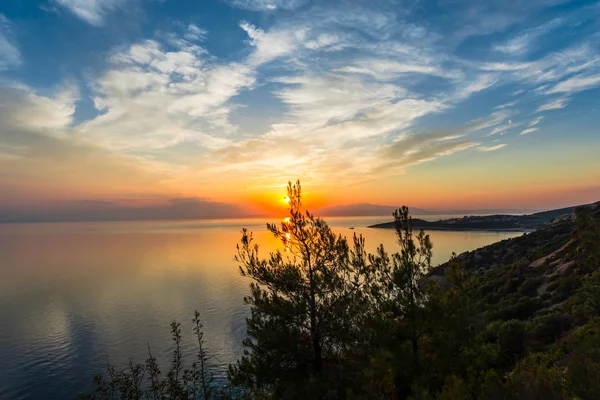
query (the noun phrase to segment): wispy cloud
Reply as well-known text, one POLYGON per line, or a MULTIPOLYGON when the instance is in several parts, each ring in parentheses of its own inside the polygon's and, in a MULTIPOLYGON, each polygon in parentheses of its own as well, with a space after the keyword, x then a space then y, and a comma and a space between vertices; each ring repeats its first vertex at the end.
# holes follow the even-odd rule
POLYGON ((75 15, 91 25, 96 26, 101 26, 104 22, 104 18, 106 14, 122 6, 127 0, 53 0, 59 5, 66 8, 75 15))
POLYGON ((509 119, 512 114, 506 113, 496 113, 505 118, 498 119, 498 124, 494 124, 491 132, 486 136, 493 136, 498 134, 502 136, 507 132, 511 130, 519 127, 525 124, 523 121, 516 122, 511 119, 509 119))
POLYGON ((443 76, 446 74, 443 70, 431 65, 413 64, 395 61, 391 61, 383 59, 373 59, 369 60, 361 60, 354 65, 341 68, 337 71, 351 73, 366 74, 380 80, 390 80, 395 79, 401 75, 414 73, 443 76))
POLYGON ((379 174, 391 175, 403 172, 409 167, 426 162, 432 161, 438 158, 451 155, 478 146, 479 143, 466 139, 441 136, 436 138, 434 133, 432 136, 427 135, 416 140, 412 140, 412 137, 408 137, 406 142, 402 140, 382 149, 383 156, 378 165, 372 172, 379 174))
POLYGON ((490 74, 481 74, 471 81, 465 84, 456 91, 455 98, 459 100, 462 100, 467 98, 473 94, 477 93, 489 88, 493 85, 499 81, 494 75, 490 74))
POLYGON ((0 71, 15 67, 21 65, 21 54, 17 46, 13 37, 12 24, 4 15, 0 14, 0 71))
POLYGON ((559 109, 565 108, 568 105, 569 99, 565 97, 566 98, 560 98, 552 100, 543 104, 537 108, 536 112, 541 112, 559 109))
POLYGON ((479 67, 486 71, 492 71, 510 74, 507 77, 520 81, 542 84, 560 80, 573 74, 584 71, 596 66, 600 63, 600 55, 589 42, 580 43, 559 51, 555 51, 548 54, 539 59, 533 61, 517 62, 502 62, 484 63, 479 67))
POLYGON ((208 30, 201 28, 194 24, 189 24, 187 30, 187 31, 184 35, 184 39, 191 41, 197 41, 205 39, 208 33, 208 30))
POLYGON ((520 135, 526 135, 526 134, 534 132, 538 130, 540 128, 534 127, 530 127, 532 128, 528 128, 522 131, 521 131, 520 135))
POLYGON ((531 121, 529 122, 527 126, 530 127, 538 125, 543 119, 544 117, 542 116, 538 116, 540 117, 537 117, 531 121))
POLYGON ((578 76, 564 80, 549 90, 548 89, 547 94, 564 93, 574 93, 590 89, 596 87, 600 86, 600 75, 594 75, 590 76, 578 76))
POLYGON ((304 42, 304 46, 309 49, 316 50, 325 49, 333 51, 334 50, 340 50, 346 46, 342 43, 342 39, 339 35, 335 34, 323 33, 325 34, 319 34, 316 38, 308 40, 304 42))
POLYGON ((481 146, 477 147, 477 150, 484 152, 490 152, 499 150, 507 146, 506 144, 497 144, 499 145, 489 146, 481 146))
POLYGON ((309 0, 225 0, 230 4, 235 7, 241 8, 253 11, 274 11, 279 9, 290 10, 297 8, 307 3, 309 0))
POLYGON ((531 47, 535 40, 544 35, 547 34, 554 29, 565 23, 564 18, 557 18, 535 28, 525 30, 517 35, 502 43, 494 46, 494 49, 509 55, 521 55, 531 50, 531 47))
POLYGON ((517 101, 512 101, 496 106, 495 109, 499 110, 513 107, 519 102, 517 101))
POLYGON ((267 33, 253 25, 243 21, 240 26, 248 35, 250 39, 248 43, 256 49, 249 58, 249 62, 256 65, 264 64, 291 53, 296 49, 299 44, 305 40, 306 35, 304 28, 292 29, 275 29, 267 33))
POLYGON ((392 84, 372 82, 366 83, 356 76, 338 75, 333 74, 322 77, 312 77, 308 76, 284 78, 276 80, 281 83, 285 83, 286 87, 276 93, 279 98, 290 107, 289 115, 293 115, 298 122, 309 127, 315 127, 326 124, 331 121, 343 122, 349 120, 357 114, 382 105, 391 104, 406 95, 406 91, 392 84))

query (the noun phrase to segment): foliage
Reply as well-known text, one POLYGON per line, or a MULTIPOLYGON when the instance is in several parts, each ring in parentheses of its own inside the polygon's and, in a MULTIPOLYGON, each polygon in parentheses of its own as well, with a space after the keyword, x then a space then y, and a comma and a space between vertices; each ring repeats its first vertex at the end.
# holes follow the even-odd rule
POLYGON ((242 274, 255 280, 250 286, 251 294, 244 301, 251 306, 251 316, 247 321, 247 339, 243 342, 249 349, 236 365, 230 367, 229 374, 232 383, 246 389, 255 396, 278 398, 315 398, 336 393, 352 384, 353 364, 349 360, 360 339, 361 318, 368 305, 367 286, 373 276, 367 260, 363 237, 355 236, 351 246, 345 238, 333 233, 324 220, 302 210, 300 183, 288 186, 289 216, 278 226, 269 223, 268 230, 285 245, 285 255, 280 251, 273 253, 266 259, 260 259, 258 246, 253 243, 252 234, 244 230, 236 259, 240 262, 242 274))
MULTIPOLYGON (((205 349, 203 328, 198 311, 195 311, 193 322, 194 326, 193 330, 198 344, 198 352, 195 360, 189 368, 183 369, 183 355, 181 349, 181 331, 180 324, 175 321, 171 323, 171 333, 174 346, 173 356, 170 368, 166 375, 160 370, 157 360, 153 355, 148 345, 148 357, 145 363, 135 363, 130 360, 127 368, 118 371, 114 366, 107 365, 106 376, 99 375, 94 378, 96 393, 79 395, 80 399, 90 400, 95 399, 101 400, 124 399, 132 400, 145 399, 199 399, 208 400, 215 397, 216 393, 213 374, 209 371, 208 364, 209 357, 205 349)), ((219 392, 219 397, 224 398, 226 393, 224 389, 219 392)))

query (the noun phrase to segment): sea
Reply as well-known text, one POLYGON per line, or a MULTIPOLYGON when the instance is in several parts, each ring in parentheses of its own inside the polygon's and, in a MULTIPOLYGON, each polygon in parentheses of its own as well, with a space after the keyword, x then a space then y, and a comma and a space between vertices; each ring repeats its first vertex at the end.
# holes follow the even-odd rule
MULTIPOLYGON (((250 309, 242 302, 251 280, 242 276, 234 259, 242 228, 252 230, 263 257, 283 246, 266 230, 265 219, 231 219, 139 222, 103 222, 0 224, 0 400, 34 399, 75 399, 79 393, 92 391, 94 375, 102 372, 107 363, 123 367, 131 359, 142 363, 148 356, 148 346, 166 369, 173 351, 169 323, 174 320, 181 322, 184 352, 193 356, 196 351, 192 328, 193 313, 197 309, 204 325, 206 348, 211 357, 210 363, 218 380, 225 380, 227 366, 236 361, 243 351, 242 341, 245 335, 245 321, 250 309)), ((460 253, 523 234, 514 232, 431 231, 434 264, 446 262, 453 252, 460 253)), ((390 221, 388 217, 337 217, 326 219, 334 231, 348 237, 358 233, 365 237, 367 250, 373 252, 381 243, 389 253, 398 251, 394 230, 372 229, 368 225, 390 221)), ((414 216, 431 221, 452 216, 414 216)))

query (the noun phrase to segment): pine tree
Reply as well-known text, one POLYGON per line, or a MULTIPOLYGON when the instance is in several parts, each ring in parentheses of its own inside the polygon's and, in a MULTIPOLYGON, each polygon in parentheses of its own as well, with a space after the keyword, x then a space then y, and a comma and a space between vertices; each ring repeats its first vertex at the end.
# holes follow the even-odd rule
POLYGON ((420 384, 422 364, 421 344, 423 337, 431 328, 426 305, 428 298, 427 284, 434 284, 427 279, 427 274, 431 266, 432 246, 429 236, 422 231, 415 237, 412 230, 412 224, 407 206, 394 212, 394 221, 400 252, 388 256, 381 246, 376 256, 372 257, 372 262, 375 266, 377 278, 373 291, 376 295, 373 324, 377 324, 374 347, 389 353, 388 358, 393 375, 394 397, 403 400, 413 393, 413 386, 420 384))
POLYGON ((252 234, 244 230, 237 258, 243 275, 252 278, 251 295, 244 299, 251 307, 251 315, 247 321, 247 338, 244 342, 247 350, 241 360, 229 369, 229 377, 233 383, 250 391, 257 398, 343 398, 349 384, 349 354, 354 350, 359 339, 360 320, 369 304, 365 289, 373 274, 367 260, 363 238, 355 235, 352 246, 342 237, 333 233, 325 221, 302 209, 300 182, 288 185, 289 215, 280 225, 268 224, 268 230, 283 243, 285 250, 271 253, 268 258, 260 258, 258 245, 253 243, 252 234))

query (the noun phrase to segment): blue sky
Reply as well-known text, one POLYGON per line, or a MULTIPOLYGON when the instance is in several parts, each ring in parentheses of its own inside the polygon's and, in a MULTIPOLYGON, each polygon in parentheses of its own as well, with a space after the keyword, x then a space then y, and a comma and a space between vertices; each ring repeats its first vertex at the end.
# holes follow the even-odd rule
POLYGON ((596 155, 600 149, 600 3, 589 1, 411 0, 407 1, 211 0, 3 0, 0 9, 0 189, 5 193, 3 206, 97 200, 130 204, 183 198, 261 205, 290 179, 301 178, 323 204, 359 202, 390 203, 435 207, 548 207, 600 199, 599 161, 596 155))

